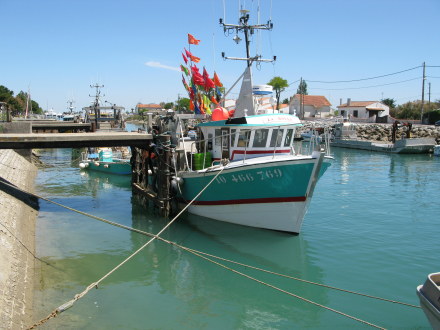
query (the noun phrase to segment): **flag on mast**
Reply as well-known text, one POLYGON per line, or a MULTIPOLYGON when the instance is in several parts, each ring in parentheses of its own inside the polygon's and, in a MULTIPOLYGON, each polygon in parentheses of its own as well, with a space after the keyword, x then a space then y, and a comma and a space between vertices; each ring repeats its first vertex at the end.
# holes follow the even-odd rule
POLYGON ((200 40, 195 39, 192 35, 188 33, 188 43, 191 44, 198 45, 200 42, 200 40))

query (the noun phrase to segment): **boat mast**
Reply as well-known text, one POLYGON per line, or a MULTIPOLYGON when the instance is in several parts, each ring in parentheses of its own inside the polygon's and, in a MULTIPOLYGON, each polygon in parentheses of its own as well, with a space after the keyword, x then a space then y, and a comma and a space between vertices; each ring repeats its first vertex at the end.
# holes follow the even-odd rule
POLYGON ((249 25, 249 11, 244 9, 240 10, 241 15, 238 25, 224 23, 222 19, 220 19, 220 24, 223 25, 224 32, 235 31, 236 34, 233 39, 237 44, 242 40, 238 35, 238 32, 243 32, 244 34, 246 49, 246 58, 230 57, 225 57, 225 53, 223 51, 221 56, 225 59, 240 60, 244 60, 248 63, 246 69, 242 76, 243 78, 239 96, 236 103, 236 108, 234 114, 234 118, 243 117, 250 115, 255 115, 255 108, 253 94, 251 67, 253 62, 272 62, 276 60, 275 56, 271 60, 261 58, 261 55, 250 56, 250 41, 249 34, 253 35, 255 30, 270 30, 274 27, 270 20, 265 24, 249 25))
POLYGON ((250 41, 249 34, 253 35, 255 30, 271 30, 273 27, 273 23, 269 20, 266 24, 248 25, 249 17, 249 10, 241 9, 240 12, 242 16, 240 17, 238 25, 234 24, 227 24, 222 21, 224 20, 220 18, 219 23, 223 26, 224 32, 228 31, 234 31, 235 29, 236 34, 233 39, 238 45, 242 39, 238 36, 238 32, 244 32, 246 51, 246 58, 230 57, 226 57, 224 52, 222 52, 222 56, 224 59, 241 60, 247 60, 247 66, 250 67, 254 61, 259 62, 272 62, 276 60, 276 56, 273 57, 273 59, 263 59, 258 54, 253 57, 250 56, 250 41))
MULTIPOLYGON (((95 100, 94 101, 92 107, 94 111, 95 118, 95 122, 96 128, 99 128, 98 123, 98 118, 101 115, 98 116, 100 105, 100 101, 99 99, 101 95, 100 87, 101 88, 105 87, 103 86, 105 85, 100 85, 97 83, 94 85, 90 85, 91 88, 96 88, 95 100)), ((94 97, 93 96, 89 94, 90 97, 94 97)))
POLYGON ((67 103, 69 104, 68 108, 70 111, 70 113, 72 113, 74 108, 73 103, 76 102, 72 100, 68 100, 67 103))

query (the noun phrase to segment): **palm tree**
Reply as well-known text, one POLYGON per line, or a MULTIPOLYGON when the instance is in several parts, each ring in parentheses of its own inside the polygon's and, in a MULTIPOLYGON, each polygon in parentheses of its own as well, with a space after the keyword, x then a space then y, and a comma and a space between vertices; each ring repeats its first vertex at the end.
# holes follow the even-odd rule
POLYGON ((282 93, 288 85, 288 81, 278 76, 275 76, 277 77, 272 78, 270 82, 267 84, 272 86, 274 91, 275 91, 276 101, 276 109, 279 110, 279 103, 281 91, 282 93))

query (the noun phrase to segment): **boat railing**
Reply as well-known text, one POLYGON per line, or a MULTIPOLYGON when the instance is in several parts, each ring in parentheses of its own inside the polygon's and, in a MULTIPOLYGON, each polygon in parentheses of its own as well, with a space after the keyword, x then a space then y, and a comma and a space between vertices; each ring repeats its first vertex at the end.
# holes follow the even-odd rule
MULTIPOLYGON (((215 139, 219 139, 232 136, 237 134, 237 131, 231 133, 225 134, 220 135, 222 136, 214 136, 210 138, 194 141, 191 143, 189 152, 191 155, 198 152, 197 144, 203 144, 203 164, 205 164, 206 160, 208 142, 215 143, 215 139)), ((249 132, 249 134, 245 134, 244 144, 243 163, 247 159, 249 142, 252 131, 258 130, 267 127, 262 127, 246 129, 242 129, 241 132, 249 132)), ((276 132, 277 136, 273 147, 267 148, 268 152, 272 152, 272 157, 275 158, 277 150, 281 146, 278 146, 280 138, 279 131, 281 128, 292 124, 282 124, 277 126, 267 126, 273 128, 277 128, 276 132)), ((188 159, 187 151, 184 142, 183 146, 185 154, 185 159, 186 165, 189 170, 193 170, 193 158, 188 159)), ((307 150, 307 154, 311 154, 319 144, 316 136, 312 146, 307 150)), ((295 155, 302 154, 301 149, 297 150, 292 144, 290 147, 290 154, 295 155)), ((329 143, 327 140, 326 150, 329 150, 329 143)), ((292 133, 291 139, 293 140, 294 134, 292 133)), ((181 136, 183 136, 183 132, 181 128, 181 136)), ((211 166, 214 165, 215 160, 211 164, 211 166)))

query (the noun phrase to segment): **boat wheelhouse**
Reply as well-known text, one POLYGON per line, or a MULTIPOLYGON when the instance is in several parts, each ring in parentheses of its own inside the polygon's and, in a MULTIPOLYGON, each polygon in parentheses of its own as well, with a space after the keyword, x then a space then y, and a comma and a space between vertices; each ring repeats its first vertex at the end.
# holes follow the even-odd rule
POLYGON ((211 153, 213 161, 218 161, 225 158, 234 161, 264 156, 269 156, 274 154, 281 155, 288 155, 292 153, 293 143, 295 132, 297 127, 302 125, 298 117, 286 114, 265 114, 238 118, 232 118, 227 120, 206 122, 198 125, 199 133, 201 137, 215 142, 206 144, 203 149, 211 153))

